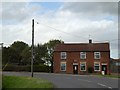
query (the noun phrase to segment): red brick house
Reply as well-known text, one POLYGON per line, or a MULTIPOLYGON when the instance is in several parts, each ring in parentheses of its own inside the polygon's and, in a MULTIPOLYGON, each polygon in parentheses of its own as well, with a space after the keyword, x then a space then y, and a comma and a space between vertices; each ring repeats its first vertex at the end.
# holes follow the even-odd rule
POLYGON ((95 73, 102 73, 103 70, 106 73, 104 74, 109 74, 110 72, 110 52, 109 43, 92 43, 92 40, 89 40, 89 43, 70 43, 72 44, 68 43, 67 45, 67 43, 55 45, 57 46, 54 49, 54 58, 53 56, 54 65, 53 69, 54 73, 59 73, 76 74, 84 74, 88 73, 88 72, 91 67, 92 72, 95 73))

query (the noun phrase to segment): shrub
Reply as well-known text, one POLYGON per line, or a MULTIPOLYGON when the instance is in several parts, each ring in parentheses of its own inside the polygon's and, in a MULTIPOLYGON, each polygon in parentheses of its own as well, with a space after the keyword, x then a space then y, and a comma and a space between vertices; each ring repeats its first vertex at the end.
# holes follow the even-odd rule
POLYGON ((88 67, 88 73, 92 73, 93 72, 93 68, 92 67, 88 67))
MULTIPOLYGON (((18 65, 8 64, 4 69, 3 71, 29 71, 30 73, 31 69, 31 65, 23 65, 25 66, 21 65, 18 65)), ((33 67, 33 71, 36 72, 49 72, 50 71, 50 67, 43 64, 39 64, 41 65, 34 65, 33 67)))
POLYGON ((50 67, 43 64, 39 64, 41 65, 34 65, 33 69, 35 73, 36 72, 49 72, 50 68, 50 67))

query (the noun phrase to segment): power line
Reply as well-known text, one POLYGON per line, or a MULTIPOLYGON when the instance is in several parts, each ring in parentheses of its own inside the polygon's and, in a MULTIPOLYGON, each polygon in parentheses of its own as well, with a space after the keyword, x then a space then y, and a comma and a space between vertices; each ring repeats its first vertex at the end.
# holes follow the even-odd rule
MULTIPOLYGON (((51 26, 40 22, 36 22, 37 24, 41 24, 45 26, 46 27, 50 28, 56 31, 61 32, 68 35, 78 38, 80 38, 80 37, 84 39, 89 39, 87 38, 73 34, 63 31, 59 29, 57 29, 51 26)), ((119 40, 118 41, 120 40, 120 39, 113 39, 111 40, 104 40, 98 41, 100 40, 93 40, 96 42, 111 42, 119 40)), ((11 45, 13 44, 4 43, 4 45, 11 45)), ((90 38, 90 35, 89 36, 90 38)))
MULTIPOLYGON (((80 37, 84 39, 88 39, 89 38, 84 38, 84 37, 73 34, 63 31, 59 29, 57 29, 49 25, 43 24, 45 23, 37 22, 37 24, 41 24, 54 30, 60 32, 64 33, 71 36, 71 35, 77 38, 81 38, 80 37)), ((99 41, 95 40, 95 42, 106 42, 106 41, 110 42, 118 40, 120 40, 120 39, 113 39, 111 40, 103 40, 99 41)))
MULTIPOLYGON (((44 24, 40 22, 40 24, 41 24, 54 30, 60 32, 64 33, 71 36, 71 35, 77 38, 81 38, 80 37, 84 39, 89 39, 87 38, 73 34, 63 31, 59 29, 57 29, 49 25, 44 24)), ((37 24, 39 24, 38 21, 37 24)))
POLYGON ((113 39, 111 40, 107 40, 95 41, 96 42, 108 42, 119 41, 120 39, 113 39))

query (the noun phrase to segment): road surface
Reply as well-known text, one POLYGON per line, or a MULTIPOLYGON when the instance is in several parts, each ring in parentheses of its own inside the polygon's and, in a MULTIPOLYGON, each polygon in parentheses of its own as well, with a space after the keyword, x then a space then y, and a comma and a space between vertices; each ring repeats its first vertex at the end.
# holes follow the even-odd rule
MULTIPOLYGON (((77 75, 65 74, 61 74, 45 73, 34 73, 34 77, 37 78, 43 78, 48 80, 53 83, 55 88, 104 88, 111 89, 111 90, 115 88, 118 88, 118 80, 117 78, 113 78, 103 77, 92 75, 77 75)), ((31 76, 31 73, 29 72, 3 72, 4 75, 8 75, 21 76, 31 76)))

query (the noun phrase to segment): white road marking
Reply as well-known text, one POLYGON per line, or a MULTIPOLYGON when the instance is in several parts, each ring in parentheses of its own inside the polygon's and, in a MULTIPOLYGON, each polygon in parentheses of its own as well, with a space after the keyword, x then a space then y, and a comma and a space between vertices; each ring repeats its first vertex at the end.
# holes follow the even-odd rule
MULTIPOLYGON (((99 83, 96 83, 99 85, 107 88, 112 89, 112 87, 109 87, 103 84, 99 83)), ((92 82, 92 81, 81 79, 77 79, 79 80, 87 82, 92 82)))
POLYGON ((98 85, 106 87, 106 85, 99 83, 97 83, 98 85))
POLYGON ((112 89, 112 87, 107 87, 110 89, 112 89))
POLYGON ((99 83, 97 83, 98 85, 109 88, 110 89, 112 89, 112 87, 109 87, 103 84, 99 83))

